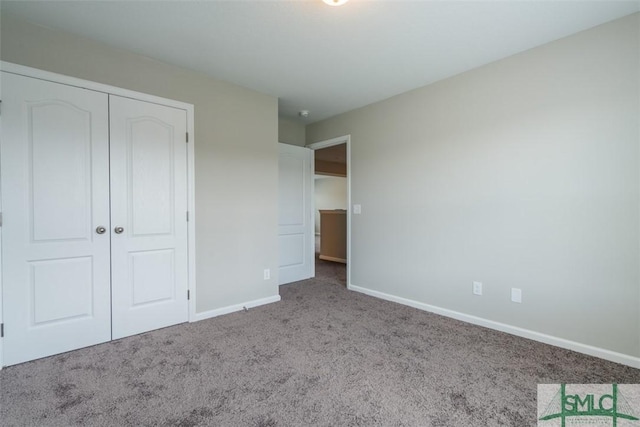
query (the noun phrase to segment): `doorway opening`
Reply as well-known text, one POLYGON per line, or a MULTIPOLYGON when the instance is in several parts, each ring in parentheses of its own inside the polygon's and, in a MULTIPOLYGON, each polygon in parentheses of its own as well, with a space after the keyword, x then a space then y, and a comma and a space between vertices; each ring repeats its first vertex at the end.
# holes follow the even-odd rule
POLYGON ((348 287, 349 282, 350 238, 350 217, 349 213, 350 199, 350 135, 308 145, 314 152, 314 187, 315 277, 318 279, 348 287))

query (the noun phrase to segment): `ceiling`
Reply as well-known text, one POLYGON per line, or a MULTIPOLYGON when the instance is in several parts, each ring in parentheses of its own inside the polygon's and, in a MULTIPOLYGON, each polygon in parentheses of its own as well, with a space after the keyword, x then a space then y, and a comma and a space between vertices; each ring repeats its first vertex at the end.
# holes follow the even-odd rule
POLYGON ((330 7, 317 0, 267 1, 9 1, 3 0, 0 4, 1 11, 44 26, 61 29, 166 62, 175 64, 278 97, 280 115, 308 124, 454 75, 640 10, 640 1, 549 0, 539 1, 452 1, 352 0, 342 7, 330 7), (297 117, 302 108, 311 111, 308 118, 297 117))

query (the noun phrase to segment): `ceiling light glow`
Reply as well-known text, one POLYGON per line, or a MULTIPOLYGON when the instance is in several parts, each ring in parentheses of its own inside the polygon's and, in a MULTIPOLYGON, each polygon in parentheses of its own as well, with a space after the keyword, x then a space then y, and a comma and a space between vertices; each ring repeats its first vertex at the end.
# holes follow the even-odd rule
POLYGON ((340 6, 345 4, 348 0, 323 0, 324 3, 331 6, 340 6))

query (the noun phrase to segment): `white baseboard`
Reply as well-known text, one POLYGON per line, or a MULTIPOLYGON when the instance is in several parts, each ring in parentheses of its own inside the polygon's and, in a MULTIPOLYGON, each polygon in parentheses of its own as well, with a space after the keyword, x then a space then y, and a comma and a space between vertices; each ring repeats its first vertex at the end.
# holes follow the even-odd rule
POLYGON ((640 368, 640 358, 632 356, 553 336, 506 324, 459 312, 392 295, 377 291, 349 284, 347 289, 378 298, 394 302, 422 310, 503 332, 551 345, 622 364, 636 368, 640 368))
POLYGON ((277 295, 269 297, 250 301, 221 308, 198 313, 195 313, 194 317, 189 322, 195 322, 243 310, 243 309, 247 308, 247 309, 263 305, 280 301, 281 299, 280 295, 277 295))

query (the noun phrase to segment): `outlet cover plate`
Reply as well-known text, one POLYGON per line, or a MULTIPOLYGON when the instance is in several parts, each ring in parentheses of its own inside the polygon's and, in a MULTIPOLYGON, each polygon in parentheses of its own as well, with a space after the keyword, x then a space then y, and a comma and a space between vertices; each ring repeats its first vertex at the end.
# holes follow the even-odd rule
POLYGON ((521 303, 522 301, 522 290, 518 288, 511 288, 511 301, 517 303, 521 303))
POLYGON ((482 295, 483 290, 482 287, 482 282, 474 281, 473 280, 472 291, 474 295, 482 295))

